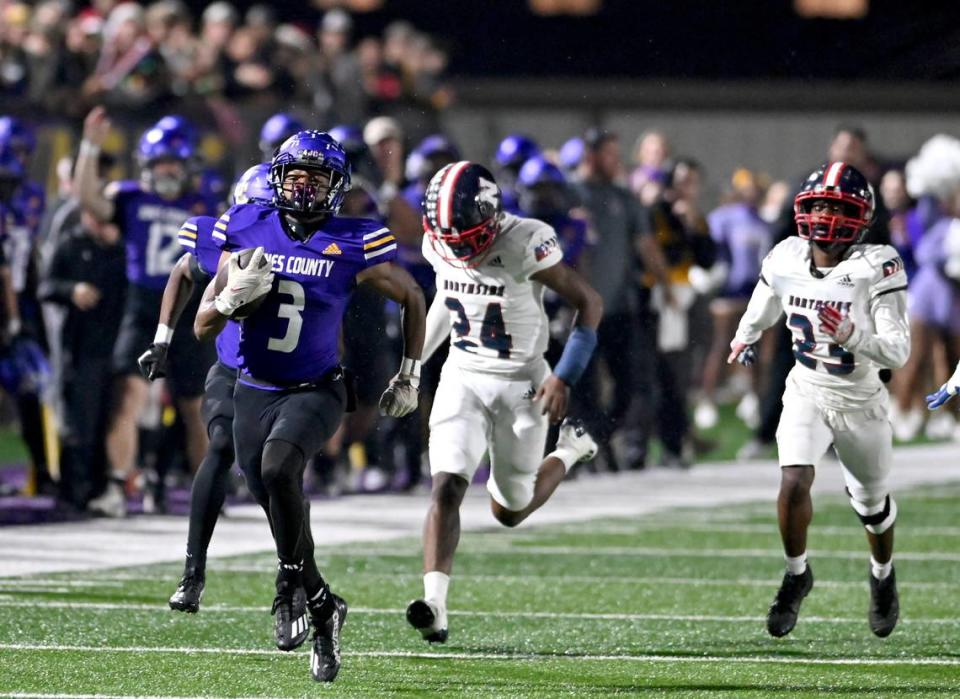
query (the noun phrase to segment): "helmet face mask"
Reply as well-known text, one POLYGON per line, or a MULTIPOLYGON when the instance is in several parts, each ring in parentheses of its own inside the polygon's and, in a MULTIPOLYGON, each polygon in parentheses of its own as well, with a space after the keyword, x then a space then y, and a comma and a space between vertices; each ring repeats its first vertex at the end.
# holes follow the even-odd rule
POLYGON ((430 227, 428 219, 425 215, 423 221, 425 230, 430 237, 434 250, 448 263, 459 264, 466 268, 472 268, 478 266, 485 258, 485 254, 492 246, 500 230, 500 223, 499 216, 490 219, 473 228, 465 230, 459 233, 445 233, 436 231, 430 227))
POLYGON ((138 143, 137 160, 141 169, 141 183, 146 190, 152 192, 165 199, 175 199, 187 190, 192 172, 191 167, 195 153, 194 145, 188 135, 182 132, 154 127, 145 132, 138 143))
POLYGON ((794 210, 799 237, 818 244, 822 249, 851 245, 861 240, 869 228, 874 212, 874 197, 872 188, 862 174, 853 167, 841 162, 824 164, 812 173, 795 199, 794 210))
POLYGON ((491 173, 483 166, 467 161, 460 161, 446 166, 436 173, 428 184, 424 200, 423 225, 434 249, 440 257, 449 263, 470 268, 479 265, 493 245, 500 231, 502 215, 502 195, 491 173))
POLYGON ((339 212, 346 194, 350 189, 351 176, 349 163, 346 153, 340 144, 326 133, 317 131, 301 131, 281 144, 271 162, 269 173, 269 183, 274 192, 273 201, 274 206, 304 220, 318 219, 339 212))

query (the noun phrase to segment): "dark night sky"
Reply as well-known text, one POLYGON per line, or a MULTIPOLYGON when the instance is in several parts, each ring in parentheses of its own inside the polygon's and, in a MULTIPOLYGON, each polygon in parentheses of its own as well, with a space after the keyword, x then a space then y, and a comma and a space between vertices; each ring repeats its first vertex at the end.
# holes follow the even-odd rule
MULTIPOLYGON (((605 0, 603 10, 592 18, 541 18, 532 14, 524 0, 387 0, 384 11, 357 17, 357 34, 376 33, 392 19, 405 18, 429 33, 446 38, 452 53, 452 73, 495 77, 519 75, 715 79, 817 78, 850 79, 940 80, 960 77, 960 12, 956 0, 908 3, 901 0, 872 0, 868 17, 856 21, 804 20, 794 14, 791 0, 605 0)), ((286 4, 277 6, 280 15, 312 26, 320 13, 286 4)))

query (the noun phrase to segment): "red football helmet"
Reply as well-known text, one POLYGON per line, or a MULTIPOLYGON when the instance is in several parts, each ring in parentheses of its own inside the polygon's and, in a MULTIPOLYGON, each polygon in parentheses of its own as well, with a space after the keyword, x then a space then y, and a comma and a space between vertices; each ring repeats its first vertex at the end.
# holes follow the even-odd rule
POLYGON ((874 194, 871 186, 863 174, 851 165, 841 162, 833 162, 822 165, 809 176, 795 199, 794 209, 799 237, 817 242, 845 244, 853 243, 860 239, 869 227, 874 213, 874 194), (814 211, 814 203, 819 202, 841 203, 842 212, 814 211))
POLYGON ((493 244, 499 231, 502 208, 502 194, 491 172, 481 165, 467 161, 460 161, 446 166, 436 173, 428 184, 423 203, 423 226, 434 248, 443 259, 449 262, 458 262, 468 267, 474 267, 482 261, 483 255, 493 244))

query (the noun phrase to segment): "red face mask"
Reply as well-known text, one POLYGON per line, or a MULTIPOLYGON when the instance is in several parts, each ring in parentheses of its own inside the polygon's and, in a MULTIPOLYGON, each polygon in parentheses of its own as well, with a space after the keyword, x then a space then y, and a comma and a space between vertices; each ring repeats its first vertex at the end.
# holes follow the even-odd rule
POLYGON ((867 203, 857 197, 840 192, 811 192, 801 192, 795 199, 795 216, 799 238, 826 243, 854 243, 870 223, 870 211, 867 203), (836 213, 828 211, 820 212, 811 211, 816 201, 841 202, 844 213, 836 213))
POLYGON ((438 255, 449 263, 458 262, 466 268, 474 268, 483 261, 484 254, 493 244, 499 231, 499 224, 495 218, 491 218, 476 226, 459 233, 442 233, 431 228, 428 219, 424 215, 423 220, 424 229, 430 237, 431 243, 438 255))

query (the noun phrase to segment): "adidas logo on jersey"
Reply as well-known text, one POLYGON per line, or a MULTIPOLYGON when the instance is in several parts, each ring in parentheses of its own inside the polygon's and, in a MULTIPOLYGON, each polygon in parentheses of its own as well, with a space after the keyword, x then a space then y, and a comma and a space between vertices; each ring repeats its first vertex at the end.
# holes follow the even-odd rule
POLYGON ((840 278, 837 282, 839 286, 846 287, 854 287, 855 283, 851 280, 849 273, 840 278))
POLYGON ((496 256, 488 262, 489 266, 494 267, 502 267, 504 266, 500 256, 496 256))
POLYGON ((322 254, 327 255, 341 255, 342 251, 336 242, 331 242, 322 252, 322 254))

